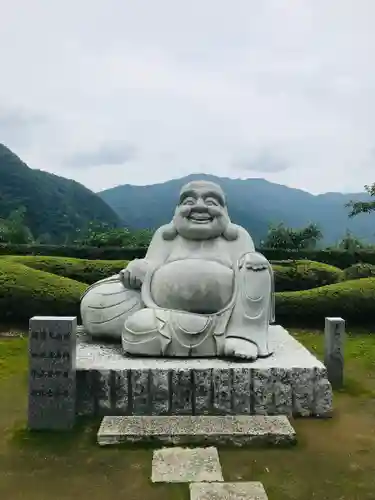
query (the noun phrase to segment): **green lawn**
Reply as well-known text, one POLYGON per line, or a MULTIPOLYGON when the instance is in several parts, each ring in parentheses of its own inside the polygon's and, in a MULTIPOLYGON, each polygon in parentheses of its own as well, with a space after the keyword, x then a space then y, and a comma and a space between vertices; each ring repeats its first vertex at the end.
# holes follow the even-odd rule
MULTIPOLYGON (((99 422, 80 422, 73 433, 29 433, 25 430, 27 370, 26 339, 9 337, 0 339, 0 461, 0 500, 69 500, 76 498, 83 500, 103 500, 111 498, 131 500, 180 500, 189 498, 187 485, 154 485, 150 482, 152 450, 145 448, 117 448, 101 449, 95 443, 95 436, 99 422)), ((219 449, 225 481, 262 480, 270 500, 373 500, 375 496, 375 335, 358 332, 348 336, 346 347, 346 382, 344 390, 335 395, 335 414, 331 420, 300 419, 293 421, 299 440, 298 446, 290 449, 219 449)), ((321 355, 322 351, 322 336, 317 332, 300 332, 293 332, 307 347, 321 355)))

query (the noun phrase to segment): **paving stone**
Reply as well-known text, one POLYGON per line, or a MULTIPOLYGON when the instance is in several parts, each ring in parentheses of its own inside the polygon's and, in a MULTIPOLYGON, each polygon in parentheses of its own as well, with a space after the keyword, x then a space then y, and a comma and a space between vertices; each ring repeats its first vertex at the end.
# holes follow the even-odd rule
POLYGON ((203 448, 183 448, 176 447, 172 448, 164 448, 154 451, 152 463, 152 482, 184 483, 185 482, 210 482, 223 481, 223 478, 217 449, 213 447, 203 448))
POLYGON ((268 497, 261 482, 251 482, 227 483, 221 482, 223 483, 194 483, 190 484, 190 499, 193 500, 268 500, 268 497))
POLYGON ((209 416, 205 415, 195 416, 181 415, 177 416, 105 416, 97 434, 98 443, 102 446, 127 442, 151 441, 172 444, 195 444, 222 445, 228 444, 240 446, 252 444, 261 444, 288 445, 296 443, 296 435, 292 426, 286 417, 282 415, 274 416, 247 415, 237 416, 209 416))

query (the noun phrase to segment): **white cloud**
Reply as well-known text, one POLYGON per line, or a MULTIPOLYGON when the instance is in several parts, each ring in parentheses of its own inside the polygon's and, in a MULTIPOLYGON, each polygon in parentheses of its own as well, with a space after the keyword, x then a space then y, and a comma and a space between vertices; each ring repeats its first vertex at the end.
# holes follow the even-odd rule
POLYGON ((32 166, 73 178, 96 190, 124 183, 152 183, 198 171, 234 177, 255 176, 316 192, 341 190, 356 191, 373 181, 375 114, 375 66, 372 61, 375 48, 375 33, 372 26, 375 13, 374 0, 309 0, 301 1, 215 0, 180 2, 173 0, 125 2, 118 0, 67 0, 61 3, 42 0, 0 0, 2 23, 0 34, 1 81, 0 90, 0 142, 4 142, 32 166), (128 145, 132 145, 137 154, 129 154, 128 145), (118 144, 127 145, 120 152, 118 144))
POLYGON ((121 165, 131 160, 135 155, 135 150, 132 145, 122 141, 114 141, 106 143, 87 151, 78 151, 65 159, 64 164, 69 167, 85 168, 86 167, 99 167, 105 165, 121 165))

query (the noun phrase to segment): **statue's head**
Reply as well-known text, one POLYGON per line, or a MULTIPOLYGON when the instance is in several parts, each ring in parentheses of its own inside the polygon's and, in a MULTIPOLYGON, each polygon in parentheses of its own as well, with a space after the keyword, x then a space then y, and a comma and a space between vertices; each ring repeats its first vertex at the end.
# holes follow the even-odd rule
POLYGON ((171 226, 164 234, 164 239, 172 239, 178 234, 187 239, 192 240, 203 240, 210 239, 222 236, 229 240, 234 240, 237 236, 237 232, 231 223, 227 209, 225 195, 220 186, 212 182, 206 181, 192 181, 184 186, 181 190, 179 200, 171 226))

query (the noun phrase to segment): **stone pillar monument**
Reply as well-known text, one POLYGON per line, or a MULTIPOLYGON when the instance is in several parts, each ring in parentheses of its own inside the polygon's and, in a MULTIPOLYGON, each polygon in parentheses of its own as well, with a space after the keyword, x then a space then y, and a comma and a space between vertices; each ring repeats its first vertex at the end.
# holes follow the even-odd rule
POLYGON ((72 428, 75 421, 76 407, 76 384, 75 367, 76 337, 77 321, 76 317, 34 317, 29 320, 29 389, 28 412, 28 428, 32 430, 60 430, 72 428))
POLYGON ((343 352, 345 332, 345 322, 342 318, 326 317, 325 320, 325 343, 324 362, 327 368, 328 378, 334 390, 335 389, 343 388, 343 379, 344 363, 343 352))

